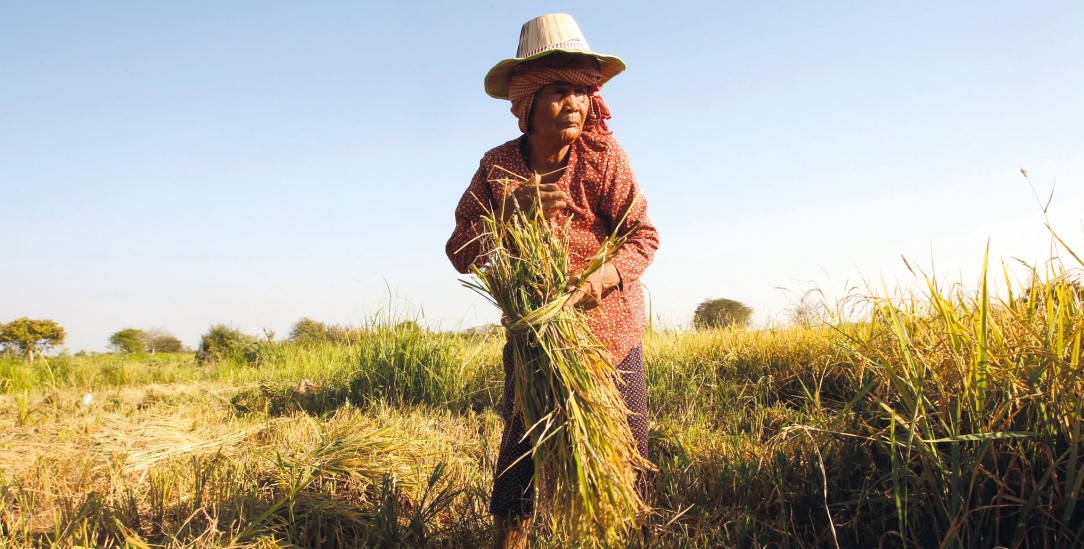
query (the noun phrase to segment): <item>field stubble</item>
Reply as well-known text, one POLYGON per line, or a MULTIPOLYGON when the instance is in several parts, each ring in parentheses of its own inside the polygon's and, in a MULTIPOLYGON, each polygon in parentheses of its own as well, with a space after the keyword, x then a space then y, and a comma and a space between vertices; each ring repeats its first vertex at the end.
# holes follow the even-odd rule
MULTIPOLYGON (((1081 288, 1064 268, 1030 271, 1010 297, 993 298, 984 281, 976 292, 931 283, 921 295, 864 298, 861 322, 835 321, 819 326, 648 335, 645 341, 653 446, 655 515, 631 547, 820 546, 1072 547, 1084 541, 1080 407, 1082 338, 1081 288)), ((267 344, 254 355, 199 367, 190 355, 60 357, 28 364, 0 359, 0 546, 265 547, 357 545, 376 547, 478 547, 488 539, 487 501, 501 428, 496 408, 501 383, 500 338, 439 334, 387 322, 346 345, 267 344)), ((531 542, 540 548, 574 545, 539 530, 531 542)))

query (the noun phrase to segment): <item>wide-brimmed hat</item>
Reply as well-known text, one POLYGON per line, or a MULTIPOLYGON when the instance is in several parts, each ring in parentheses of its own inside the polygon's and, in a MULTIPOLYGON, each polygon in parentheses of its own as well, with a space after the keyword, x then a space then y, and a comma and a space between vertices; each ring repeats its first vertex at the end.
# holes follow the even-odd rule
POLYGON ((558 52, 589 56, 596 58, 599 62, 602 75, 600 86, 625 69, 625 63, 617 57, 600 54, 592 51, 574 19, 570 15, 561 13, 542 15, 527 22, 522 26, 516 57, 501 61, 489 71, 484 80, 485 90, 488 95, 500 99, 509 99, 509 82, 514 68, 524 62, 558 52))

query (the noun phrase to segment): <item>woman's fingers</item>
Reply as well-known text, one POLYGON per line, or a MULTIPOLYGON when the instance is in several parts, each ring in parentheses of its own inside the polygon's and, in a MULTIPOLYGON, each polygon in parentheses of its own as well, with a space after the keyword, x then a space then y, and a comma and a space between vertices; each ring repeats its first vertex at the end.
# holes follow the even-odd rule
POLYGON ((579 277, 574 277, 569 281, 568 290, 572 293, 562 308, 577 307, 584 310, 589 310, 601 304, 604 286, 603 282, 594 275, 593 275, 581 281, 579 277))
POLYGON ((538 184, 536 178, 515 189, 512 194, 515 209, 528 211, 537 205, 541 207, 544 218, 550 219, 559 211, 565 209, 568 205, 568 197, 566 193, 560 190, 557 184, 538 184))
POLYGON ((583 300, 586 294, 582 289, 576 287, 570 294, 568 299, 561 308, 563 309, 567 309, 578 306, 583 300))
POLYGON ((543 209, 543 214, 547 219, 552 218, 558 211, 567 207, 567 194, 560 190, 556 184, 546 184, 537 186, 537 191, 539 199, 543 209))
POLYGON ((560 201, 563 202, 567 200, 567 195, 554 184, 536 186, 536 191, 542 204, 553 203, 560 201))
POLYGON ((548 220, 554 218, 558 212, 566 208, 567 204, 563 201, 557 201, 555 202, 543 203, 543 216, 548 220))

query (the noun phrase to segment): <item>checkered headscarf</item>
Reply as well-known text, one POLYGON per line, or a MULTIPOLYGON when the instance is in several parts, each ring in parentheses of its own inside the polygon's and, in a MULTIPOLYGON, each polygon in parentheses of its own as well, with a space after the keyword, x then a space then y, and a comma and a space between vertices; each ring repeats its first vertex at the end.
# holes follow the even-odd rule
POLYGON ((602 78, 601 70, 593 68, 551 68, 535 66, 511 76, 509 87, 509 97, 512 103, 511 111, 519 119, 519 127, 522 132, 527 133, 528 120, 536 93, 547 85, 559 82, 565 82, 579 86, 588 86, 591 91, 589 112, 582 131, 612 134, 605 121, 611 117, 610 112, 601 96, 597 94, 602 78))

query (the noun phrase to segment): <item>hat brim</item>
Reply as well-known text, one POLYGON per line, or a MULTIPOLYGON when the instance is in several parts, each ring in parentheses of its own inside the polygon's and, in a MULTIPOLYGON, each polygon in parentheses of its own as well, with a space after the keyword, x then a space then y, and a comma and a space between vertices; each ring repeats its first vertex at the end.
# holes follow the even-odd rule
POLYGON ((499 99, 509 99, 509 88, 511 73, 515 67, 522 63, 560 52, 597 58, 599 62, 602 75, 601 86, 618 74, 624 71, 626 67, 625 63, 619 58, 614 56, 609 56, 581 50, 551 49, 525 58, 512 58, 503 60, 493 67, 487 74, 484 81, 485 92, 490 96, 499 99))

